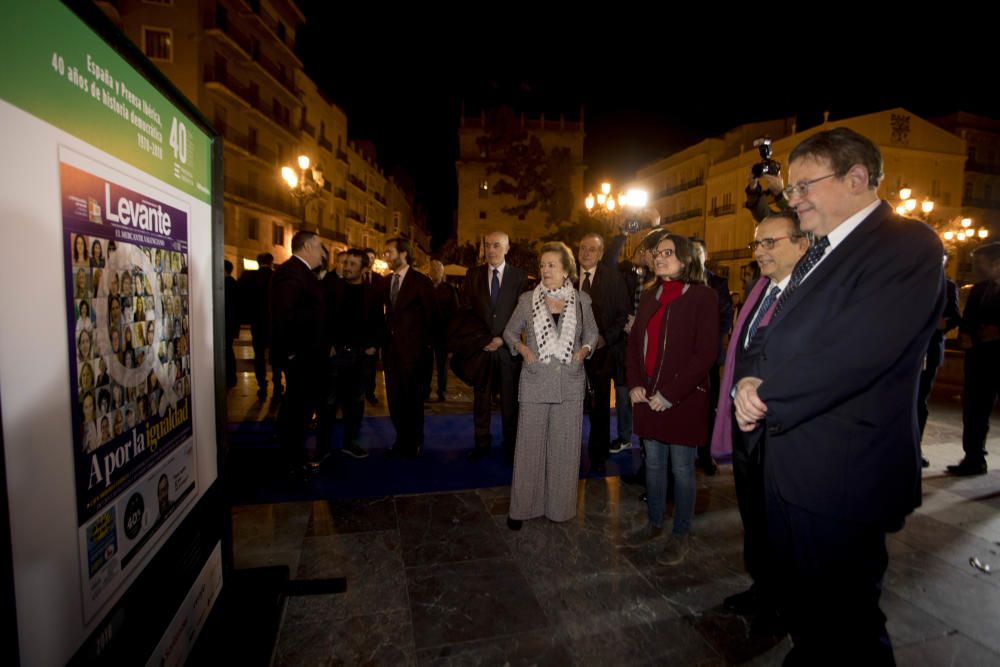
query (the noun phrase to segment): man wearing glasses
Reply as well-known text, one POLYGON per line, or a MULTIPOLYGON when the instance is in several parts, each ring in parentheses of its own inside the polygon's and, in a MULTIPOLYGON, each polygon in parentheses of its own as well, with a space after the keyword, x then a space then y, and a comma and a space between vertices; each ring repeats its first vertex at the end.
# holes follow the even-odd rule
POLYGON ((791 210, 766 217, 756 228, 755 239, 749 247, 760 267, 762 276, 752 288, 735 326, 727 349, 717 414, 712 437, 712 453, 718 456, 732 451, 734 476, 739 510, 744 527, 744 564, 753 581, 749 590, 726 597, 723 604, 728 609, 742 615, 755 615, 753 631, 769 632, 779 627, 772 576, 768 569, 766 524, 764 501, 762 450, 759 432, 743 433, 733 427, 731 394, 734 364, 742 364, 753 339, 763 331, 774 311, 778 295, 788 286, 793 268, 809 247, 809 241, 801 230, 795 213, 791 210))
POLYGON ((764 455, 764 489, 770 562, 778 576, 779 605, 794 643, 785 664, 895 664, 878 601, 888 560, 884 534, 901 528, 906 517, 920 502, 920 468, 916 403, 917 383, 926 347, 943 308, 942 246, 935 233, 923 223, 898 217, 875 192, 883 176, 881 152, 870 140, 845 127, 813 134, 791 151, 787 199, 799 216, 802 229, 816 236, 813 244, 794 269, 766 327, 760 327, 736 370, 735 413, 739 430, 759 436, 764 455), (934 302, 914 296, 938 293, 934 302))

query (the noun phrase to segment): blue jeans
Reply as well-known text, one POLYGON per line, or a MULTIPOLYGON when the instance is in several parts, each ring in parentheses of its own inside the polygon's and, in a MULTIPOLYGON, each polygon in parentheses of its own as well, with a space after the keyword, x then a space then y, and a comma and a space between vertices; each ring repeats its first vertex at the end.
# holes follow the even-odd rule
POLYGON ((631 440, 633 424, 631 401, 629 395, 629 388, 625 382, 620 386, 615 382, 615 407, 618 437, 625 440, 631 440))
POLYGON ((663 527, 665 513, 668 464, 673 476, 675 500, 673 534, 680 536, 685 535, 689 532, 694 510, 696 489, 695 474, 696 447, 668 444, 647 437, 645 441, 646 461, 646 472, 649 522, 654 526, 663 527))

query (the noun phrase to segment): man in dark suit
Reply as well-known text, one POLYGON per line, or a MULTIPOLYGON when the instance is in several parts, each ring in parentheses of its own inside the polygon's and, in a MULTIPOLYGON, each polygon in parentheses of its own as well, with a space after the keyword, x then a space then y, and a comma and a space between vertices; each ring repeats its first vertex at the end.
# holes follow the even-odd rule
MULTIPOLYGON (((707 266, 707 250, 704 240, 698 237, 690 237, 695 253, 705 270, 706 282, 717 293, 719 306, 719 348, 716 362, 709 371, 710 388, 709 433, 713 430, 716 416, 715 409, 718 399, 720 384, 720 370, 724 359, 725 351, 723 347, 723 343, 731 328, 733 320, 733 306, 732 299, 726 279, 713 273, 707 266)), ((711 455, 710 444, 706 443, 698 448, 698 464, 707 475, 715 475, 718 468, 711 455)))
POLYGON ((616 373, 616 361, 622 357, 618 348, 625 344, 625 328, 631 309, 632 300, 620 272, 600 263, 605 251, 603 238, 597 234, 588 234, 581 239, 579 246, 579 278, 578 289, 589 294, 592 300, 592 307, 599 331, 597 348, 585 362, 588 381, 594 395, 590 410, 590 430, 588 444, 591 472, 604 475, 610 446, 610 405, 611 383, 616 373))
POLYGON ((990 418, 1000 394, 1000 242, 991 242, 976 248, 972 253, 975 272, 982 280, 974 285, 968 296, 959 331, 959 344, 965 352, 963 403, 963 443, 964 457, 959 463, 946 467, 949 473, 960 476, 979 475, 987 473, 986 446, 990 418))
POLYGON ((461 307, 466 314, 481 324, 485 339, 489 338, 483 349, 489 356, 483 376, 474 386, 473 414, 475 444, 468 458, 474 462, 488 455, 492 442, 490 427, 493 392, 499 387, 503 440, 503 445, 508 462, 513 462, 518 420, 518 403, 517 392, 521 358, 514 359, 502 339, 503 332, 525 287, 526 275, 524 271, 507 263, 505 257, 510 248, 508 234, 495 230, 485 237, 486 263, 467 271, 461 292, 461 307))
POLYGON ((773 314, 778 294, 787 287, 793 268, 807 250, 810 243, 799 227, 795 212, 789 211, 765 218, 757 227, 750 248, 761 268, 763 279, 750 290, 750 297, 741 312, 729 344, 725 360, 725 373, 720 386, 719 410, 712 438, 712 450, 717 453, 732 450, 734 478, 740 515, 744 528, 744 564, 753 581, 750 589, 727 597, 723 603, 726 608, 739 614, 754 615, 754 631, 771 631, 777 628, 775 584, 767 555, 767 541, 763 478, 763 453, 757 438, 745 437, 733 423, 731 393, 734 366, 743 363, 752 340, 762 329, 773 314))
POLYGON ((800 217, 801 229, 814 233, 815 241, 794 270, 767 326, 758 331, 744 360, 736 367, 735 412, 740 430, 762 436, 769 552, 780 575, 779 602, 794 644, 785 665, 895 664, 878 601, 888 560, 884 535, 901 528, 907 515, 920 503, 920 470, 916 402, 917 382, 927 345, 943 307, 942 245, 934 232, 921 222, 900 218, 875 192, 883 176, 881 152, 870 140, 845 127, 812 134, 790 153, 788 199, 800 217), (913 297, 938 293, 938 300, 913 297))
POLYGON ((422 374, 431 345, 433 324, 436 314, 433 285, 430 279, 410 266, 412 250, 408 240, 395 238, 386 242, 384 256, 392 271, 390 286, 384 295, 387 332, 387 340, 384 350, 386 385, 390 416, 396 431, 396 440, 391 452, 396 456, 417 457, 424 441, 423 387, 422 374))
POLYGON ((285 368, 287 379, 287 391, 277 414, 277 429, 286 462, 293 474, 299 474, 305 461, 304 440, 308 424, 316 407, 322 385, 322 373, 326 356, 323 344, 324 318, 324 295, 314 270, 326 262, 326 252, 319 237, 311 232, 299 231, 292 238, 291 247, 293 255, 275 271, 272 283, 272 354, 285 368))
MULTIPOLYGON (((254 370, 258 388, 257 396, 262 399, 267 397, 267 377, 266 373, 267 351, 270 344, 271 308, 270 295, 273 272, 273 256, 270 252, 257 255, 258 269, 243 272, 238 282, 241 299, 244 305, 244 317, 250 322, 254 360, 254 370)), ((281 369, 272 357, 272 378, 276 395, 282 392, 281 369)))

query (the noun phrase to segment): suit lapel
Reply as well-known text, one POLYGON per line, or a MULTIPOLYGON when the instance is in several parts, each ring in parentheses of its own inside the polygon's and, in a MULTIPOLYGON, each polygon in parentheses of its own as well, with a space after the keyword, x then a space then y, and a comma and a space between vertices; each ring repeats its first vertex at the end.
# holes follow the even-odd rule
MULTIPOLYGON (((829 278, 832 273, 850 266, 850 261, 868 240, 869 235, 883 223, 892 210, 887 203, 883 202, 864 220, 834 249, 820 263, 799 286, 770 321, 767 329, 773 330, 775 326, 780 324, 803 298, 829 278)), ((766 334, 761 338, 766 338, 766 334)))

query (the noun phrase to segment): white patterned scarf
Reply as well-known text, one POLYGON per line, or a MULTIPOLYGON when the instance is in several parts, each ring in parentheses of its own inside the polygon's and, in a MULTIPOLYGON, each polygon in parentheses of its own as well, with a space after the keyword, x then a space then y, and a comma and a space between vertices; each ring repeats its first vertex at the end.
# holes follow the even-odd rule
POLYGON ((572 357, 575 338, 577 318, 577 291, 567 278, 562 287, 552 291, 539 284, 534 290, 532 300, 532 324, 538 347, 538 360, 546 363, 551 358, 568 365, 572 357), (545 296, 564 302, 558 327, 555 324, 545 301, 545 296))

